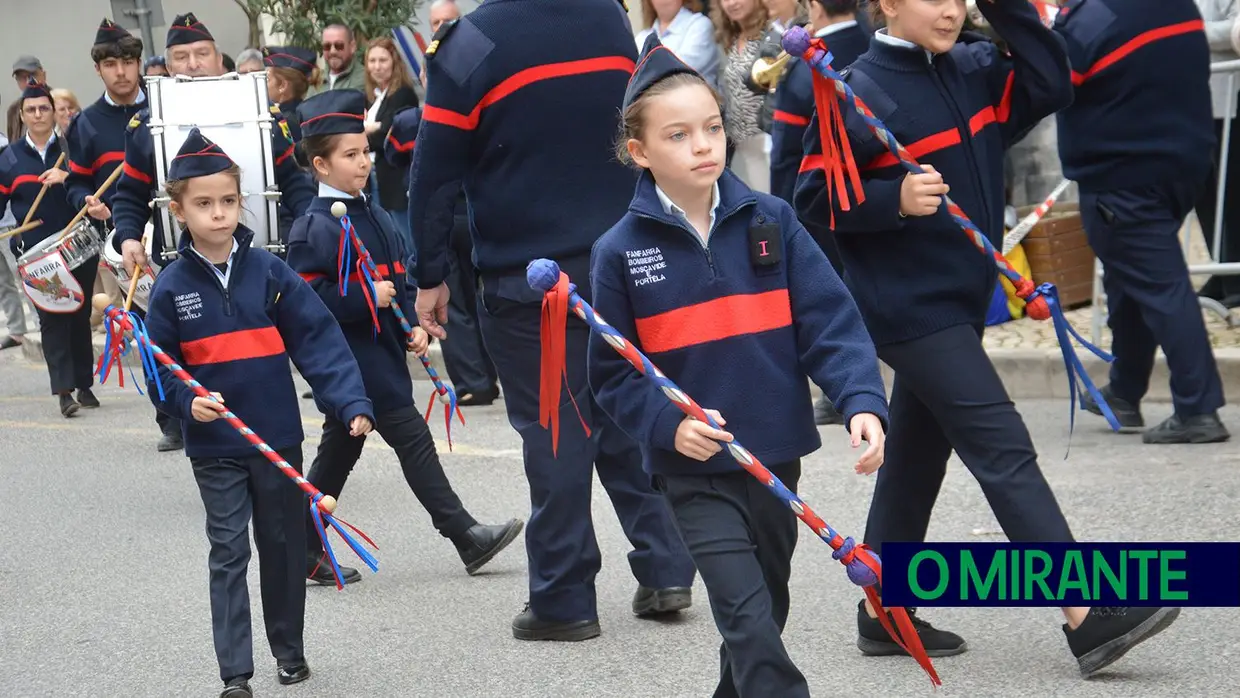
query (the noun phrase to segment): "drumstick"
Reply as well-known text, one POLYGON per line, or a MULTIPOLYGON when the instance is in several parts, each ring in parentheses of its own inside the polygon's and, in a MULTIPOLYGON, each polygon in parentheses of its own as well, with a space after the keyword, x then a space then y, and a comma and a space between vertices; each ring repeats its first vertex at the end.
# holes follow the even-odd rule
MULTIPOLYGON (((41 202, 46 192, 51 185, 51 182, 44 182, 34 202, 23 221, 23 225, 29 223, 41 202)), ((63 152, 51 169, 58 169, 65 159, 66 156, 63 152)))
MULTIPOLYGON (((98 198, 102 197, 107 190, 119 177, 123 171, 123 167, 116 167, 108 178, 95 193, 93 197, 98 198)), ((82 218, 86 213, 88 206, 84 206, 68 224, 61 233, 61 240, 65 237, 82 218)))
POLYGON ((4 239, 16 236, 28 231, 37 228, 44 222, 40 219, 39 220, 35 220, 8 231, 0 235, 0 239, 4 239))
MULTIPOLYGON (((134 273, 131 279, 127 295, 125 299, 123 312, 127 314, 130 312, 135 295, 136 286, 142 272, 142 267, 135 265, 134 273)), ((146 237, 145 235, 141 238, 141 243, 145 249, 146 237)))

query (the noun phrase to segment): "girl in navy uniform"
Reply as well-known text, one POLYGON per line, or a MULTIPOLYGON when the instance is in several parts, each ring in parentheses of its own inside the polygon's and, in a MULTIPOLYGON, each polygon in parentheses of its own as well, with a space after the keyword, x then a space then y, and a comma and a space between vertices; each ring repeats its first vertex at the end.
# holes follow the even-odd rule
MULTIPOLYGON (((516 538, 524 523, 517 518, 498 525, 480 525, 463 506, 448 480, 438 458, 432 433, 415 406, 406 352, 427 355, 429 336, 419 327, 408 339, 391 305, 413 308, 405 284, 407 256, 388 214, 363 195, 371 169, 368 141, 364 131, 365 103, 360 91, 335 89, 309 98, 300 107, 302 139, 298 148, 319 181, 319 194, 291 230, 288 261, 331 309, 362 369, 367 392, 377 412, 376 428, 398 457, 406 480, 441 535, 453 542, 469 574, 473 574, 516 538), (343 271, 349 277, 342 280, 339 259, 343 231, 342 220, 330 212, 336 202, 344 205, 353 228, 373 259, 380 278, 375 278, 373 296, 368 295, 357 252, 349 252, 353 262, 343 271)), ((307 478, 324 493, 338 498, 362 450, 363 440, 350 438, 346 424, 329 414, 325 419, 319 450, 307 478)), ((323 551, 317 537, 307 539, 310 577, 325 584, 335 583, 330 570, 320 563, 323 551)), ((347 583, 361 579, 356 569, 345 572, 347 583)), ((306 530, 313 531, 314 523, 306 513, 306 530)))
MULTIPOLYGON (((193 129, 169 168, 167 188, 173 213, 184 229, 177 258, 160 273, 152 290, 146 324, 151 339, 203 385, 218 392, 219 398, 300 473, 304 435, 289 359, 319 394, 322 407, 348 426, 350 438, 357 441, 372 428, 374 417, 356 362, 332 316, 321 301, 285 263, 263 249, 251 247, 253 233, 240 224, 240 170, 220 148, 193 129)), ((303 646, 305 586, 303 517, 308 508, 304 493, 219 416, 224 406, 196 395, 168 370, 160 369, 164 400, 152 384, 148 391, 155 406, 182 421, 185 446, 206 511, 213 634, 225 698, 250 697, 248 681, 254 675, 247 572, 250 553, 248 525, 253 516, 265 626, 280 684, 298 683, 310 677, 303 646)))
MULTIPOLYGON (((66 170, 53 167, 63 152, 63 142, 54 131, 55 105, 48 86, 31 81, 20 98, 20 113, 27 135, 11 143, 0 155, 0 211, 10 204, 16 221, 22 221, 37 199, 44 184, 50 185, 39 203, 33 220, 43 220, 41 225, 8 240, 15 259, 52 236, 60 233, 74 217, 64 185, 68 174, 66 170)), ((51 313, 38 308, 45 358, 53 395, 58 397, 60 411, 65 418, 71 417, 82 407, 97 408, 100 404, 92 392, 94 368, 89 296, 93 291, 99 260, 97 255, 80 264, 72 273, 84 295, 82 306, 72 313, 51 313)))
MULTIPOLYGON (((926 171, 910 176, 853 111, 845 109, 846 139, 861 175, 865 201, 845 212, 827 191, 820 134, 817 114, 806 132, 806 157, 818 163, 802 169, 795 197, 802 218, 834 227, 850 286, 883 361, 894 370, 889 457, 877 481, 864 541, 880 553, 884 541, 922 541, 953 449, 974 475, 1007 537, 1016 542, 1071 542, 1074 537, 1040 468, 1031 438, 982 345, 981 338, 998 271, 993 260, 977 250, 942 204, 947 192, 999 247, 1004 232, 1004 151, 1043 118, 1070 104, 1073 94, 1064 43, 1044 25, 1028 0, 979 1, 978 7, 1009 47, 1008 56, 987 40, 960 39, 966 10, 962 0, 879 0, 872 4, 874 21, 887 23, 873 38, 870 50, 851 64, 845 80, 926 171)), ((1065 608, 1063 631, 1085 677, 1097 671, 1175 620, 1178 608, 1065 608)), ((901 654, 863 601, 858 610, 859 648, 867 655, 901 654)), ((929 656, 949 656, 967 650, 962 638, 917 619, 915 623, 929 656)))
MULTIPOLYGON (((650 35, 625 97, 617 155, 642 170, 628 213, 594 246, 591 269, 594 308, 723 424, 732 423, 737 437, 795 493, 801 471, 800 459, 822 445, 810 412, 808 376, 832 395, 857 447, 864 438, 870 444, 856 465, 857 472, 871 473, 881 465, 887 407, 875 351, 848 291, 785 201, 753 191, 725 167, 726 145, 718 97, 704 80, 650 35)), ((785 650, 780 636, 789 612, 788 580, 798 529, 795 515, 720 448, 732 435, 686 417, 651 382, 642 377, 599 336, 591 334, 588 375, 599 406, 642 448, 643 464, 670 506, 687 548, 702 577, 722 641, 720 682, 713 696, 810 696, 806 681, 785 650)))
POLYGON ((269 91, 280 112, 287 119, 283 123, 288 127, 287 137, 294 143, 301 141, 300 122, 296 114, 310 87, 319 85, 321 81, 321 72, 316 63, 316 56, 314 52, 303 48, 291 46, 287 47, 274 46, 262 48, 264 65, 267 70, 269 91))

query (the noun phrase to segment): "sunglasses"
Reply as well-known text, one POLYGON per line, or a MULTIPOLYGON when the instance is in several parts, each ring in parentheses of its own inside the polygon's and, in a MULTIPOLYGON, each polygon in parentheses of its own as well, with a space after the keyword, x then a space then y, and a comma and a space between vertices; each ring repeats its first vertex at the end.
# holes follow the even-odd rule
POLYGON ((342 40, 337 42, 324 42, 321 49, 325 52, 333 50, 340 51, 344 51, 346 48, 346 44, 342 40))

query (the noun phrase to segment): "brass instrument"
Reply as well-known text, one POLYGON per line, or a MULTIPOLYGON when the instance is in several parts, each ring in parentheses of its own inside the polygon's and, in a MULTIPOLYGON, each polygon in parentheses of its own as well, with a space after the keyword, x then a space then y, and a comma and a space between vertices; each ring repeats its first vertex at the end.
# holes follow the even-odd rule
POLYGON ((781 51, 777 58, 760 57, 752 66, 750 77, 752 82, 770 92, 774 92, 791 57, 789 53, 781 51))

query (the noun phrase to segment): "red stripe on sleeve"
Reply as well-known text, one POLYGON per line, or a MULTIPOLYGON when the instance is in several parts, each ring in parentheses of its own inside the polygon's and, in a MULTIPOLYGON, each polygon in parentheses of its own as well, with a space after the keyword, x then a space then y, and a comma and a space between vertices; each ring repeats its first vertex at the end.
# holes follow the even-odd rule
POLYGON ((1072 81, 1074 86, 1078 86, 1142 48, 1157 41, 1185 34, 1204 31, 1204 22, 1199 19, 1166 26, 1143 32, 1101 58, 1083 73, 1072 72, 1072 81))
POLYGON ((132 166, 127 161, 123 166, 123 174, 146 184, 152 184, 153 182, 152 177, 132 166))
POLYGON ((808 126, 811 120, 807 117, 780 110, 774 110, 773 115, 773 119, 780 122, 795 126, 808 126))
POLYGON ((791 326, 792 322, 789 294, 786 288, 757 294, 734 295, 680 308, 646 318, 637 318, 636 323, 637 334, 644 350, 650 353, 658 353, 738 336, 749 335, 791 326))

